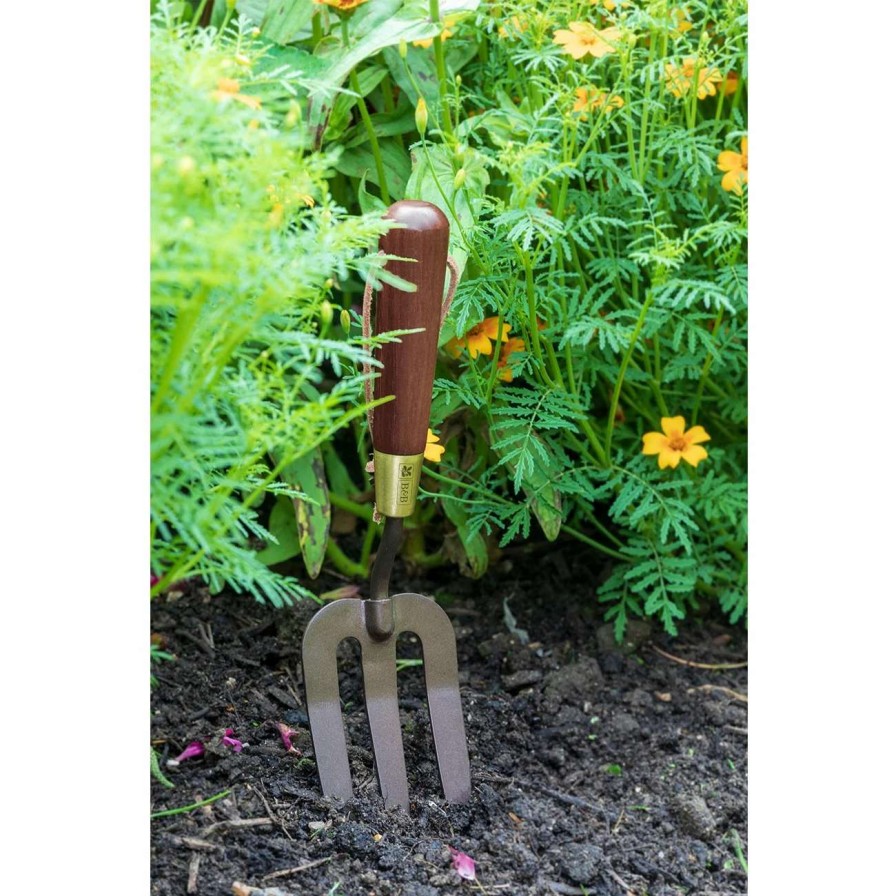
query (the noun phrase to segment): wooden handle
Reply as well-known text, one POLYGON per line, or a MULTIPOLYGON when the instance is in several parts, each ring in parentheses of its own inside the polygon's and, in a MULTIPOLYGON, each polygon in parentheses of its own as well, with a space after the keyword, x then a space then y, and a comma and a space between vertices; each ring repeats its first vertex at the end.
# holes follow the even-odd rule
POLYGON ((380 239, 380 248, 386 253, 417 261, 389 261, 386 270, 416 285, 416 292, 407 292, 385 284, 376 299, 374 333, 423 327, 423 331, 401 337, 401 342, 386 344, 374 354, 383 363, 374 386, 374 398, 395 395, 394 400, 375 408, 373 424, 373 445, 377 452, 394 455, 415 455, 424 452, 429 422, 448 249, 449 223, 442 211, 430 203, 414 200, 402 200, 391 205, 385 216, 406 226, 391 230, 380 239))

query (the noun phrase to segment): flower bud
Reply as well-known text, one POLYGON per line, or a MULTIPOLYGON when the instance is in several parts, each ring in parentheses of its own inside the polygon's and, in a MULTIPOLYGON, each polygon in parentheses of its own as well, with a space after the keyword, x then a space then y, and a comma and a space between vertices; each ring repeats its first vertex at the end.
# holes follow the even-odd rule
POLYGON ((453 183, 454 189, 457 190, 462 186, 466 179, 467 174, 465 168, 460 168, 455 175, 453 183))
POLYGON ((428 118, 428 111, 426 103, 423 97, 421 96, 418 101, 415 114, 415 119, 417 130, 421 137, 425 134, 428 118))
POLYGON ((333 305, 326 299, 322 301, 320 308, 320 315, 321 323, 324 328, 328 328, 333 318, 333 305))
POLYGON ((405 39, 400 39, 398 47, 398 51, 401 59, 406 59, 407 55, 407 43, 405 39))
POLYGON ((351 317, 349 311, 346 309, 342 309, 340 316, 340 322, 343 329, 347 335, 350 331, 351 327, 351 317))

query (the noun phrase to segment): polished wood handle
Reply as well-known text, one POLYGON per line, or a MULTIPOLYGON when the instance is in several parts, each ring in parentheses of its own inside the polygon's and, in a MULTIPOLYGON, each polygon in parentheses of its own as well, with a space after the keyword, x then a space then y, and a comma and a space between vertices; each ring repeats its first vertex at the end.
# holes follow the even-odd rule
POLYGON ((375 451, 395 455, 415 455, 424 452, 429 421, 448 251, 449 223, 442 211, 430 203, 414 200, 401 200, 390 206, 385 217, 403 224, 403 228, 394 228, 381 238, 380 247, 385 253, 413 260, 387 262, 387 270, 417 287, 413 293, 385 284, 376 298, 374 333, 407 329, 424 328, 419 332, 401 337, 401 341, 384 345, 374 353, 383 365, 374 384, 374 398, 381 398, 394 395, 394 400, 377 407, 373 413, 373 443, 375 451))

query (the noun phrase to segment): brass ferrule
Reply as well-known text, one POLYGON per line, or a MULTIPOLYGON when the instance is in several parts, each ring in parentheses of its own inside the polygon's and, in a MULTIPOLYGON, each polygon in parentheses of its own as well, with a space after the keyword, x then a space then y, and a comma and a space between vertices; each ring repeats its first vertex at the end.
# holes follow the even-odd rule
POLYGON ((411 515, 415 506, 418 487, 422 468, 423 454, 409 455, 393 455, 374 451, 375 500, 378 512, 386 516, 395 517, 406 517, 411 515))

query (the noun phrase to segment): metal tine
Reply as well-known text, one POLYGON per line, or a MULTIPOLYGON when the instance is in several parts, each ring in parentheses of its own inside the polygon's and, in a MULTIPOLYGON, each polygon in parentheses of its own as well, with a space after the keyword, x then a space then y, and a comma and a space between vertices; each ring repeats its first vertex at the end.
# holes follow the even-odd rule
POLYGON ((423 664, 430 718, 440 776, 445 797, 450 803, 466 803, 471 797, 471 777, 462 707, 459 689, 455 633, 449 617, 435 601, 420 594, 404 593, 393 597, 397 633, 410 630, 420 638, 423 654, 423 664))
POLYGON ((362 640, 362 662, 365 698, 377 775, 386 807, 400 806, 407 811, 409 807, 409 793, 398 701, 396 654, 396 639, 394 635, 379 642, 368 637, 362 640))
POLYGON ((344 638, 353 637, 360 641, 366 637, 360 612, 362 602, 358 600, 345 599, 336 601, 318 611, 308 624, 302 643, 302 659, 309 723, 317 766, 323 794, 347 800, 352 799, 353 792, 338 684, 337 647, 344 638))

